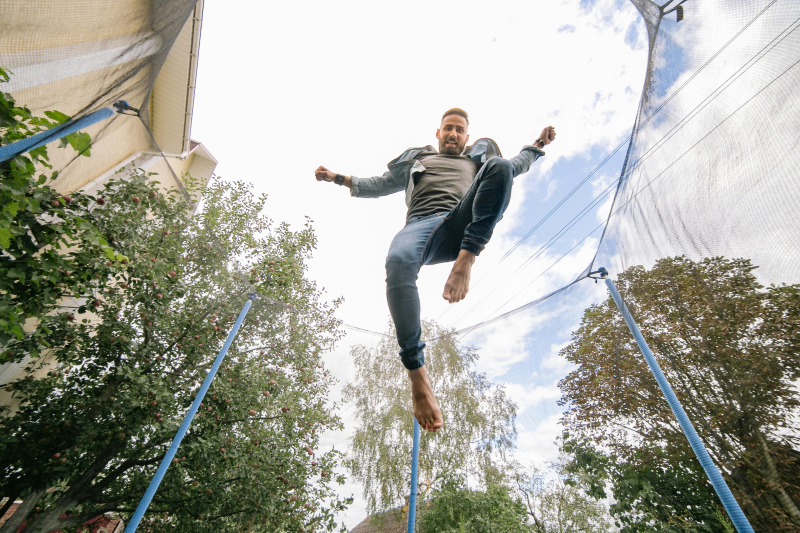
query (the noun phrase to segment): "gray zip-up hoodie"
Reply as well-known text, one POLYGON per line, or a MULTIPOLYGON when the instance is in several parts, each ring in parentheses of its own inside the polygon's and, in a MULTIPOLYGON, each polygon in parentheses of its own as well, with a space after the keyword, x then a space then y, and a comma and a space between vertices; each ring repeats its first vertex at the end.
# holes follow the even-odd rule
MULTIPOLYGON (((369 178, 359 178, 351 176, 352 183, 350 191, 352 197, 380 197, 404 190, 406 205, 410 205, 414 185, 413 174, 423 172, 426 168, 415 158, 422 152, 437 152, 431 145, 424 147, 410 148, 388 164, 388 171, 382 175, 369 178)), ((491 138, 481 138, 471 146, 466 148, 464 154, 472 159, 476 163, 478 171, 486 161, 492 157, 502 157, 499 147, 491 138)), ((514 170, 514 177, 526 172, 532 163, 546 153, 534 145, 525 145, 518 155, 509 160, 514 170)))

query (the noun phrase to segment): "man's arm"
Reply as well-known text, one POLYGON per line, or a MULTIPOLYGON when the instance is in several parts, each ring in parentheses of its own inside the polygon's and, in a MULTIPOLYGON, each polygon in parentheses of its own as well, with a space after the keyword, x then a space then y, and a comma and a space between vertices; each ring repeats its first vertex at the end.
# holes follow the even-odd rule
POLYGON ((526 145, 518 155, 509 160, 513 167, 515 177, 528 171, 532 163, 545 154, 542 150, 543 147, 554 141, 556 133, 554 127, 550 126, 544 128, 540 135, 532 145, 526 145))
MULTIPOLYGON (((378 197, 383 196, 404 190, 405 186, 397 182, 388 170, 384 175, 365 179, 352 176, 342 176, 341 185, 345 186, 350 189, 352 196, 361 197, 378 197)), ((315 176, 318 181, 335 182, 338 175, 321 166, 315 172, 315 176)))

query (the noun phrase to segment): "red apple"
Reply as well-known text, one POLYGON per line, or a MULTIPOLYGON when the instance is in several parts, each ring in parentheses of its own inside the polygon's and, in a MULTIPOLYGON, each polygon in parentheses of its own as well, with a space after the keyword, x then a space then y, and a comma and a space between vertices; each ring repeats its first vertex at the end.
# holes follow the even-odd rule
POLYGON ((105 205, 106 202, 105 199, 101 198, 97 198, 96 201, 97 204, 100 205, 105 205))

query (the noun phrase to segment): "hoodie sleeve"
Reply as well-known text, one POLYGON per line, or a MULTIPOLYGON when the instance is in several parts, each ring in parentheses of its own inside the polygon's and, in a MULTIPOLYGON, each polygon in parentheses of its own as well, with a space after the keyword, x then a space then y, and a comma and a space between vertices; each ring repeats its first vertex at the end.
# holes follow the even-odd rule
POLYGON ((545 152, 533 145, 526 145, 517 156, 513 157, 508 161, 512 164, 514 171, 514 177, 515 177, 528 171, 531 165, 539 158, 545 155, 545 152))

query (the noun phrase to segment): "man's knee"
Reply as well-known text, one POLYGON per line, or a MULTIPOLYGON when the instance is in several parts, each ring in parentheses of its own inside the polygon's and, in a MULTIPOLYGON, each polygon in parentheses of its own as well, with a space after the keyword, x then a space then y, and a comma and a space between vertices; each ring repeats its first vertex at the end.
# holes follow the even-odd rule
POLYGON ((387 277, 387 282, 396 281, 416 281, 417 276, 419 269, 419 260, 400 250, 396 251, 390 251, 387 257, 385 265, 387 277))
POLYGON ((496 156, 487 160, 485 164, 487 171, 491 171, 504 177, 509 177, 513 178, 513 165, 507 160, 501 157, 496 156))

